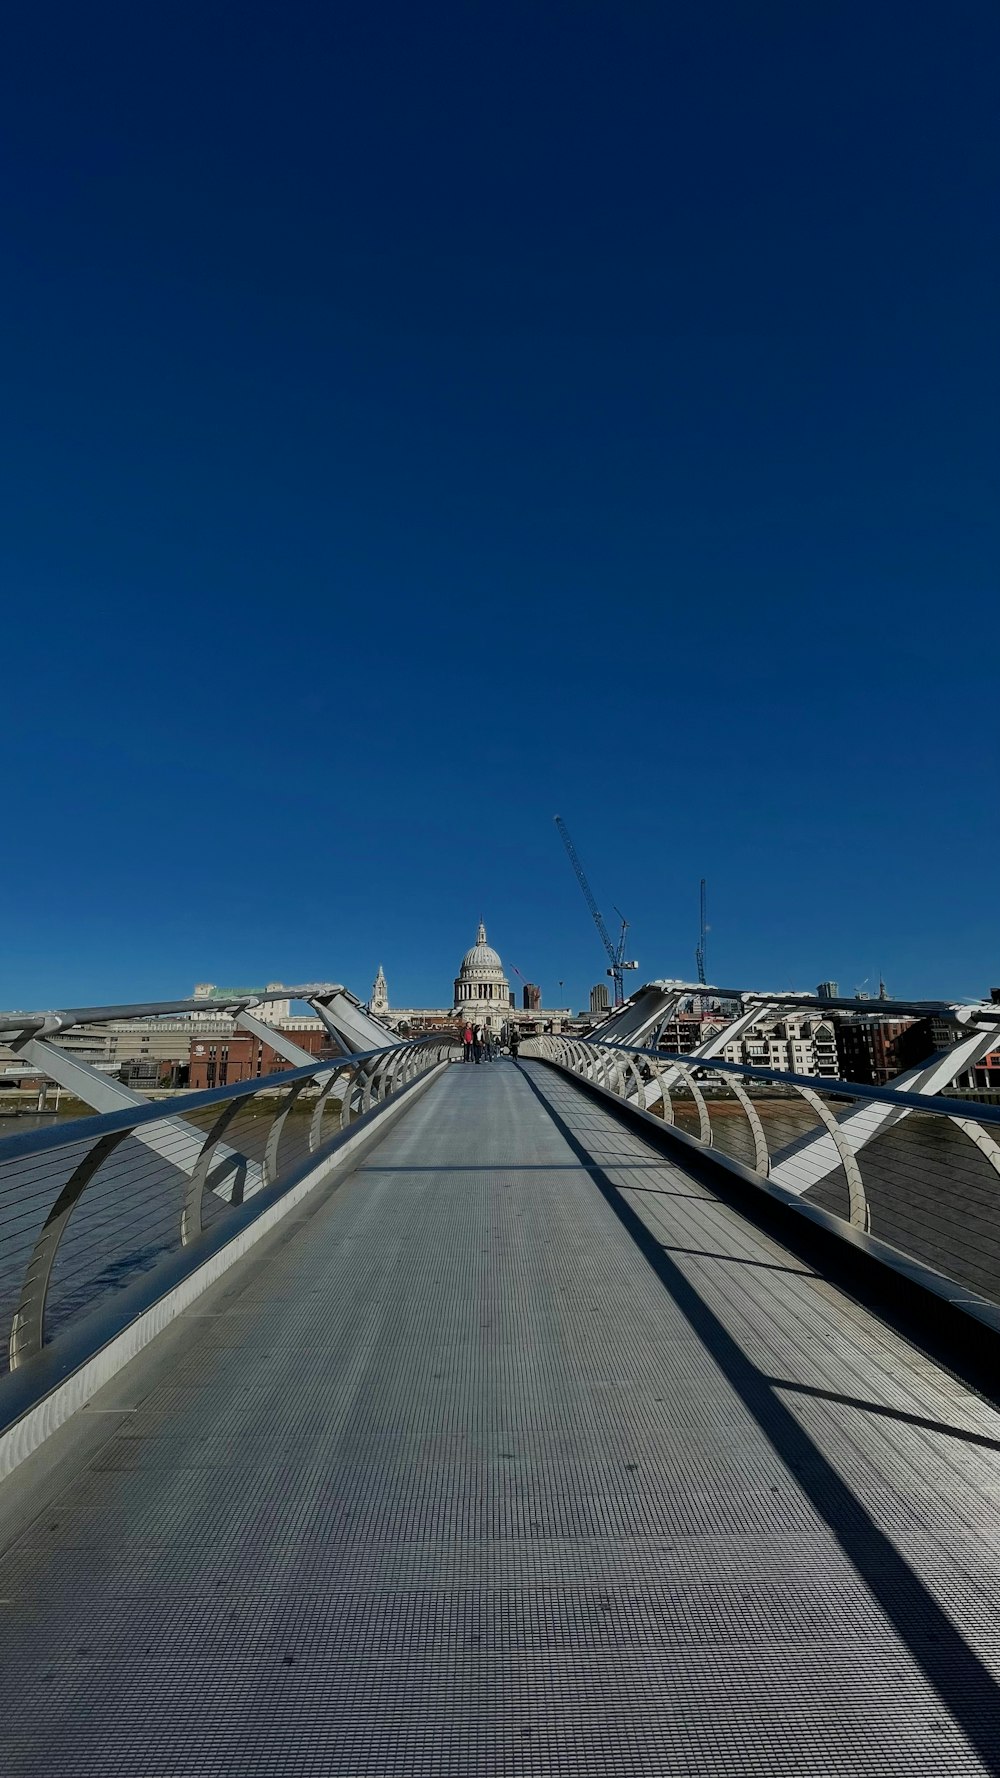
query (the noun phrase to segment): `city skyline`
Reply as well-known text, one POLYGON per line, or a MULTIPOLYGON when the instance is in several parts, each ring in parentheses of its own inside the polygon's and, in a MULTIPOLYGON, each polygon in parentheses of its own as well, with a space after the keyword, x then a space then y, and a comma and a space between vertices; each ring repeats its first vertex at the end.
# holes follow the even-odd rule
MULTIPOLYGON (((420 1006, 436 1004, 447 998, 430 968, 393 949, 392 934, 372 967, 362 959, 352 975, 315 951, 299 949, 299 955, 316 959, 314 965, 294 968, 271 967, 272 952, 263 968, 245 953, 223 945, 216 952, 223 964, 206 973, 200 951, 191 968, 176 964, 168 978, 156 978, 147 957, 133 987, 122 967, 69 968, 63 980, 77 992, 58 992, 60 984, 48 967, 38 979, 53 986, 56 992, 16 995, 2 991, 13 981, 29 982, 25 970, 4 957, 0 983, 0 1002, 7 1010, 119 1002, 123 1004, 172 999, 190 994, 190 980, 242 981, 256 985, 340 981, 362 1002, 368 999, 376 971, 384 969, 396 1005, 420 1006)), ((877 1004, 881 987, 889 997, 917 1000, 989 1000, 994 980, 949 982, 939 969, 886 985, 883 972, 869 965, 863 978, 844 969, 842 986, 832 977, 812 981, 806 968, 794 980, 711 969, 711 951, 707 988, 837 993, 877 1004)), ((525 985, 540 987, 543 1007, 558 1005, 587 1011, 594 988, 607 973, 596 932, 591 940, 583 938, 561 946, 574 962, 532 970, 509 964, 520 1006, 525 985)), ((688 968, 681 953, 674 968, 639 968, 626 983, 626 998, 648 980, 687 980, 695 992, 698 986, 693 956, 688 968)), ((455 939, 441 938, 445 980, 453 973, 454 947, 462 941, 462 930, 455 939)), ((360 947, 356 944, 341 950, 357 959, 360 947)), ((585 927, 589 918, 581 903, 580 923, 585 927)), ((613 1002, 612 982, 607 979, 608 1002, 613 1002)), ((498 940, 504 959, 511 947, 498 940)), ((507 929, 517 931, 516 920, 507 929)))
MULTIPOLYGON (((89 1004, 135 1004, 191 997, 199 992, 198 982, 210 986, 217 996, 259 993, 266 988, 339 981, 362 1003, 367 1003, 378 975, 387 983, 390 1008, 438 1005, 448 999, 448 980, 435 982, 422 971, 385 962, 391 951, 386 950, 364 980, 364 966, 356 980, 335 969, 215 969, 214 976, 220 982, 242 981, 243 986, 220 989, 203 968, 158 984, 154 991, 117 993, 111 989, 123 986, 120 973, 94 977, 95 994, 28 997, 20 1001, 0 993, 0 1003, 6 1011, 89 1004), (189 986, 192 972, 197 978, 195 987, 189 986), (397 976, 402 985, 398 992, 393 985, 397 976)), ((738 978, 710 973, 702 992, 734 990, 828 995, 858 1002, 859 1008, 869 1003, 873 1014, 878 1011, 881 986, 885 991, 881 998, 912 1000, 988 1001, 1000 991, 992 982, 958 988, 945 983, 941 986, 886 984, 877 970, 858 982, 841 984, 830 978, 811 983, 804 979, 782 981, 769 978, 738 978)), ((522 1007, 524 988, 540 988, 542 1009, 568 1006, 579 1012, 593 1011, 594 990, 603 987, 609 1008, 613 1003, 612 984, 599 981, 596 970, 588 976, 586 966, 578 967, 574 976, 541 971, 537 982, 510 964, 515 981, 517 1005, 522 1007), (573 983, 585 983, 578 995, 573 983)), ((700 989, 694 970, 647 972, 640 968, 626 985, 626 999, 650 980, 684 980, 695 997, 700 989)), ((499 939, 497 947, 505 954, 507 946, 499 939)), ((446 979, 454 974, 446 968, 446 979)))

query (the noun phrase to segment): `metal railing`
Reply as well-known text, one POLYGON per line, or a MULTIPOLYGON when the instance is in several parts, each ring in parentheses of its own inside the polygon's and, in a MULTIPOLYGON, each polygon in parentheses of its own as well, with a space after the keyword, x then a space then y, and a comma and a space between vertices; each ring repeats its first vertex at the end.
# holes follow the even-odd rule
POLYGON ((340 984, 314 983, 227 995, 216 994, 173 1001, 112 1005, 40 1011, 0 1011, 0 1035, 49 1035, 81 1026, 153 1017, 188 1016, 212 1018, 230 1016, 252 1007, 264 1007, 273 1002, 324 1000, 341 996, 359 1007, 361 1003, 340 984))
POLYGON ((1000 1107, 930 1094, 787 1073, 620 1043, 546 1035, 524 1041, 520 1054, 549 1060, 674 1126, 700 1146, 714 1151, 885 1241, 993 1301, 1000 1302, 1000 1107))
POLYGON ((424 1072, 446 1058, 452 1045, 449 1034, 436 1034, 290 1069, 207 1091, 173 1095, 168 1103, 138 1102, 113 1111, 8 1136, 0 1142, 0 1366, 18 1369, 87 1309, 187 1248, 193 1269, 199 1262, 199 1241, 249 1199, 296 1178, 311 1159, 317 1166, 355 1119, 378 1110, 424 1072))

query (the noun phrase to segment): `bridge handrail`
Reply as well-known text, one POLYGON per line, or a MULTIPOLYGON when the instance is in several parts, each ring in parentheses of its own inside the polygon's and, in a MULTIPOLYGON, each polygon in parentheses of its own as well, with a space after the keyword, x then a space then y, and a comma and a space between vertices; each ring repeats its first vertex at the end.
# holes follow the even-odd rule
POLYGON ((81 1025, 159 1018, 199 1013, 225 1015, 275 1001, 299 1001, 341 995, 358 1007, 362 1003, 341 984, 327 983, 312 983, 227 996, 212 996, 173 1001, 63 1009, 20 1011, 0 1011, 0 1038, 10 1033, 55 1035, 81 1025))
POLYGON ((732 1063, 713 1056, 703 1057, 655 1048, 630 1045, 625 1041, 599 1040, 600 1048, 618 1050, 681 1066, 706 1074, 716 1072, 738 1076, 742 1079, 821 1091, 830 1097, 883 1103, 952 1118, 974 1115, 976 1122, 1000 1125, 1000 1105, 910 1092, 904 1089, 894 1091, 891 1085, 881 1086, 818 1075, 804 1075, 755 1067, 744 1063, 732 1063))
MULTIPOLYGON (((345 1056, 319 1058, 311 1064, 287 1068, 276 1073, 201 1091, 175 1090, 169 1098, 73 1120, 66 1120, 47 1129, 15 1133, 0 1140, 0 1162, 76 1143, 97 1131, 101 1134, 126 1131, 173 1116, 181 1117, 217 1103, 254 1095, 265 1090, 343 1070, 348 1065, 365 1064, 376 1058, 414 1047, 419 1040, 411 1040, 345 1056)), ((444 1042, 446 1038, 440 1034, 428 1034, 426 1041, 444 1042)))
POLYGON ((9 1329, 8 1352, 11 1373, 40 1357, 49 1340, 48 1301, 57 1262, 70 1307, 63 1305, 61 1330, 106 1294, 147 1275, 154 1298, 158 1273, 169 1274, 171 1286, 197 1268, 208 1246, 226 1241, 231 1211, 240 1210, 239 1227, 282 1196, 286 1185, 330 1162, 356 1117, 380 1113, 387 1101, 446 1056, 454 1042, 451 1032, 433 1032, 198 1092, 184 1092, 0 1139, 0 1338, 9 1329), (309 1087, 311 1116, 300 1132, 298 1160, 283 1170, 280 1153, 289 1115, 309 1087), (269 1103, 262 1127, 247 1126, 248 1148, 241 1148, 231 1126, 238 1112, 263 1096, 269 1103), (324 1140, 323 1114, 334 1107, 339 1110, 338 1133, 324 1140), (89 1206, 71 1244, 63 1241, 80 1201, 89 1206), (129 1138, 138 1138, 143 1150, 115 1156, 129 1138), (217 1112, 206 1127, 191 1117, 206 1110, 217 1112), (244 1201, 257 1193, 262 1203, 243 1212, 244 1201))
MULTIPOLYGON (((736 1165, 793 1199, 805 1200, 942 1274, 966 1293, 1000 1304, 1000 1106, 922 1092, 753 1066, 708 1054, 686 1053, 594 1035, 584 1042, 557 1033, 525 1040, 521 1054, 541 1057, 674 1131, 682 1141, 736 1165)), ((928 1084, 949 1067, 947 1050, 921 1076, 928 1084)))
MULTIPOLYGON (((757 1004, 814 1011, 841 1011, 854 1016, 939 1016, 961 1023, 1000 1025, 1000 1004, 994 1001, 959 999, 922 1000, 892 997, 859 1000, 856 996, 829 996, 806 990, 770 990, 691 982, 681 978, 656 978, 634 989, 625 1005, 632 1004, 652 990, 668 991, 683 998, 740 1003, 748 1007, 757 1004)), ((609 1008, 605 1022, 609 1024, 624 1008, 609 1008)))

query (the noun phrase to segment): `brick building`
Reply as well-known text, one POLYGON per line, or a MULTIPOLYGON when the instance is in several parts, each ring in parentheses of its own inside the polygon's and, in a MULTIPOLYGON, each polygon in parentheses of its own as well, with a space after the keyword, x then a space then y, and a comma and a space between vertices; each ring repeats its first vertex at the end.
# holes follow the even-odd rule
POLYGON ((995 1092, 1000 1091, 1000 1048, 983 1056, 972 1071, 975 1090, 995 1092))
MULTIPOLYGON (((288 1071, 293 1065, 275 1052, 269 1043, 245 1032, 202 1034, 191 1041, 188 1085, 195 1090, 204 1090, 288 1071)), ((298 1030, 293 1034, 296 1045, 318 1059, 332 1058, 336 1052, 325 1030, 298 1030)))
POLYGON ((889 1019, 863 1016, 838 1021, 836 1027, 836 1045, 842 1079, 870 1085, 886 1085, 906 1066, 903 1040, 915 1021, 908 1019, 889 1019))

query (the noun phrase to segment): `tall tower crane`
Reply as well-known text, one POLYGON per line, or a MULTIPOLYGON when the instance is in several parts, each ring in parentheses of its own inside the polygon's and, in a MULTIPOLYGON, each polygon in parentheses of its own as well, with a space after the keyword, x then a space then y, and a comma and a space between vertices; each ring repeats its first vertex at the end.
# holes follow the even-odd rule
POLYGON ((697 976, 700 984, 705 985, 707 980, 705 966, 707 923, 706 878, 702 878, 700 882, 700 930, 699 941, 696 951, 697 976))
POLYGON ((623 980, 625 971, 639 968, 637 960, 626 961, 624 954, 629 923, 616 906, 615 910, 621 921, 621 929, 617 945, 613 944, 566 826, 558 814, 554 819, 573 869, 579 882, 589 909, 611 963, 606 972, 614 981, 614 1007, 624 1006, 623 980))

